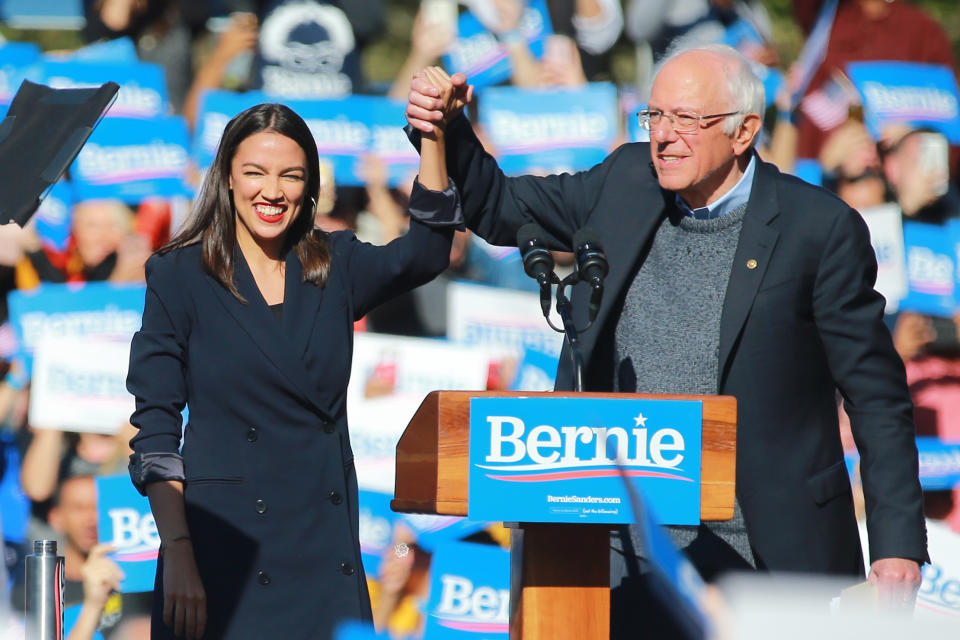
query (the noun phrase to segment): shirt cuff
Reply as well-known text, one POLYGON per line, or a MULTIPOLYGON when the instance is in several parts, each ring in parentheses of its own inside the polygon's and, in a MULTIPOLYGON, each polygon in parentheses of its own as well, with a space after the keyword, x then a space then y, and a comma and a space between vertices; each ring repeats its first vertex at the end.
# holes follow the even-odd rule
POLYGON ((458 191, 453 181, 448 178, 448 185, 443 191, 435 191, 428 189, 421 184, 418 179, 414 182, 409 205, 409 211, 412 218, 418 222, 430 227, 452 227, 461 231, 465 230, 464 218, 458 191))
POLYGON ((179 454, 164 452, 155 452, 153 453, 135 453, 130 456, 129 471, 133 483, 141 495, 146 495, 146 485, 157 481, 185 481, 183 458, 179 454))

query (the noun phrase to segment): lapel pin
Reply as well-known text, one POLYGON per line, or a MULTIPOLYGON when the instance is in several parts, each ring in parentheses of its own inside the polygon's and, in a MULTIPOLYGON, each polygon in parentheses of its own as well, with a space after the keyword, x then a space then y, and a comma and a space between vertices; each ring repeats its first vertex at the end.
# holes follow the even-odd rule
POLYGON ((753 259, 749 259, 746 263, 746 267, 751 270, 755 269, 758 265, 757 260, 753 259))

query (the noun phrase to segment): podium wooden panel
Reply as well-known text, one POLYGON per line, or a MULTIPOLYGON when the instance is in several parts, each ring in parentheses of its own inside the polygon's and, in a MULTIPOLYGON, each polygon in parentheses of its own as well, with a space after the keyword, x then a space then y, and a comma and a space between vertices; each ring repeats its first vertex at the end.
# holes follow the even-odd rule
MULTIPOLYGON (((427 395, 397 444, 395 497, 390 504, 394 511, 467 516, 469 461, 469 421, 471 397, 530 397, 611 399, 697 400, 702 402, 701 520, 728 520, 733 518, 735 495, 736 425, 736 398, 726 396, 602 393, 434 391, 427 395)), ((609 638, 609 525, 542 523, 523 523, 514 537, 511 552, 511 605, 510 638, 525 640, 609 638)))

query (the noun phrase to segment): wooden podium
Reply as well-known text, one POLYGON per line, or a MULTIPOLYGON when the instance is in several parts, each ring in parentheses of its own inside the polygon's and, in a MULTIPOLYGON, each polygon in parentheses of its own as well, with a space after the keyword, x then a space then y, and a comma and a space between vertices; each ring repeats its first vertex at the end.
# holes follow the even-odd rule
MULTIPOLYGON (((397 444, 395 497, 391 504, 393 511, 446 515, 467 516, 469 464, 469 429, 470 399, 476 397, 528 397, 612 399, 694 400, 702 402, 701 520, 728 520, 733 517, 735 497, 736 399, 729 396, 665 395, 610 393, 434 391, 427 395, 397 444)), ((519 523, 520 535, 514 535, 511 551, 511 603, 510 636, 512 640, 609 639, 609 536, 612 524, 519 523)))

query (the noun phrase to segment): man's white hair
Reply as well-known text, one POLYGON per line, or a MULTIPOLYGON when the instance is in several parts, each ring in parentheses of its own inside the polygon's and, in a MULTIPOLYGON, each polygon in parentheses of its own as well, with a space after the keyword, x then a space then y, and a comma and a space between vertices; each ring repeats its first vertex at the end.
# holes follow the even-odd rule
MULTIPOLYGON (((762 121, 766 103, 764 84, 754 72, 750 61, 734 48, 724 44, 707 44, 680 48, 671 52, 661 62, 657 71, 657 76, 665 65, 679 56, 693 52, 711 53, 721 58, 728 91, 733 103, 732 108, 740 112, 736 115, 725 118, 722 131, 731 136, 743 123, 746 114, 758 114, 762 121)), ((753 144, 759 136, 754 136, 753 144)))

